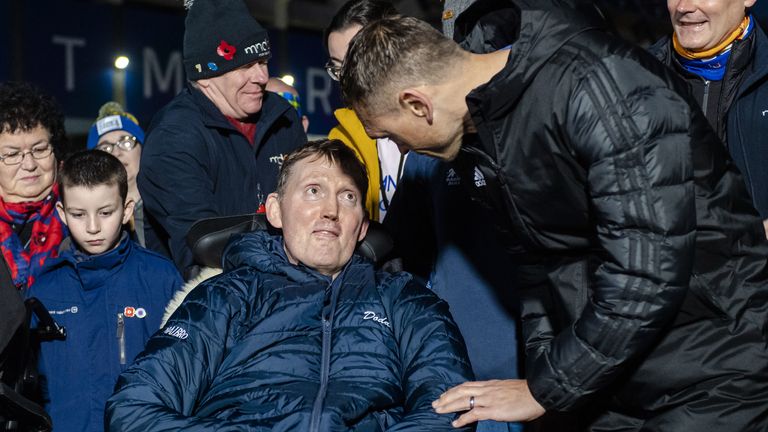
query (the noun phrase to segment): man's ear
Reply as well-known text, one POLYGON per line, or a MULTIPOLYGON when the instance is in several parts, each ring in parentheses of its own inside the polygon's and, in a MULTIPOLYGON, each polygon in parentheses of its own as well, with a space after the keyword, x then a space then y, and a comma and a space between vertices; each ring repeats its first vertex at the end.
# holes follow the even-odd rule
POLYGON ((745 9, 748 8, 753 7, 756 2, 756 0, 745 0, 744 3, 745 9))
POLYGON ((61 201, 57 201, 55 206, 60 219, 66 226, 67 224, 66 214, 63 205, 61 201))
POLYGON ((266 215, 267 219, 272 226, 276 228, 282 228, 282 217, 277 193, 270 193, 267 198, 265 205, 266 209, 266 215))
POLYGON ((366 236, 369 225, 369 220, 366 212, 361 228, 360 233, 358 237, 358 242, 363 240, 366 236))
POLYGON ((398 95, 398 101, 401 107, 417 117, 424 118, 431 126, 433 122, 433 107, 431 97, 423 91, 415 89, 404 89, 398 95))
POLYGON ((135 201, 128 197, 124 206, 124 212, 122 220, 123 225, 127 224, 130 220, 134 212, 135 206, 135 201))

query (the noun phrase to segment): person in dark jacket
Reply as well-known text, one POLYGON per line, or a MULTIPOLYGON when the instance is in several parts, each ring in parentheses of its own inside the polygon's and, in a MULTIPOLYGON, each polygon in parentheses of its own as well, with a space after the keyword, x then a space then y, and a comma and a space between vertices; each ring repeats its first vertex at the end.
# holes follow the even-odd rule
POLYGON ((351 150, 338 140, 313 142, 286 157, 276 191, 267 198, 267 217, 271 224, 282 229, 282 236, 262 231, 242 235, 231 241, 224 253, 224 274, 203 282, 190 293, 132 367, 122 375, 107 405, 107 426, 110 431, 174 430, 325 431, 347 430, 364 431, 451 431, 453 416, 435 413, 430 402, 445 390, 472 377, 463 342, 445 303, 406 273, 377 272, 371 262, 353 254, 357 242, 365 236, 368 222, 363 205, 367 182, 366 170, 351 150))
POLYGON ((148 248, 169 254, 187 279, 196 274, 191 252, 184 239, 193 223, 202 218, 252 213, 259 209, 267 195, 274 190, 279 167, 285 155, 306 142, 306 136, 296 110, 278 95, 264 91, 269 76, 267 62, 271 54, 267 32, 250 14, 242 0, 214 0, 192 2, 186 18, 184 42, 184 63, 189 85, 153 119, 143 150, 138 185, 147 212, 146 243, 148 248))
POLYGON ((755 4, 756 0, 718 0, 706 2, 671 0, 667 2, 674 34, 662 39, 649 49, 660 60, 674 69, 687 82, 710 124, 724 143, 745 180, 754 204, 761 216, 768 234, 768 150, 764 144, 768 131, 768 106, 765 102, 768 98, 768 39, 757 21, 747 10, 755 4))
POLYGON ((73 154, 64 163, 60 173, 62 201, 56 205, 61 218, 69 227, 73 244, 48 266, 37 282, 25 293, 29 297, 36 297, 66 331, 66 339, 41 342, 40 373, 45 376, 47 403, 45 407, 57 432, 103 432, 104 406, 113 389, 118 376, 133 360, 153 333, 158 330, 165 306, 183 282, 174 265, 167 259, 143 248, 132 240, 123 226, 131 217, 134 203, 128 196, 127 172, 121 161, 106 152, 91 150, 73 154))
POLYGON ((480 39, 509 35, 508 49, 480 55, 465 52, 428 25, 413 18, 389 18, 369 25, 353 39, 341 79, 344 97, 359 114, 371 137, 388 136, 406 148, 448 160, 468 159, 477 164, 487 185, 476 196, 496 209, 498 236, 519 252, 516 286, 521 296, 527 379, 472 382, 451 389, 435 402, 437 412, 467 411, 454 424, 463 425, 480 419, 532 420, 546 413, 572 413, 571 426, 588 430, 762 430, 768 427, 768 354, 765 349, 768 271, 768 249, 760 219, 752 205, 741 177, 685 87, 675 74, 646 53, 608 34, 595 17, 582 17, 562 1, 479 2, 464 12, 487 10, 468 31, 480 39), (493 22, 505 25, 498 32, 493 22))

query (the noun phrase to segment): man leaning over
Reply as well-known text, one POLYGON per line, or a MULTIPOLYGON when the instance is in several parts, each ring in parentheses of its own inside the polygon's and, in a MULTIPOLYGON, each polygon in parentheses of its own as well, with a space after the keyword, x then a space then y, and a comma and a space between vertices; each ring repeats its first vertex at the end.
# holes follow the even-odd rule
POLYGON ((434 404, 438 412, 466 411, 457 422, 457 426, 483 419, 532 420, 546 413, 569 412, 576 418, 570 423, 582 430, 654 431, 715 430, 721 431, 765 430, 768 427, 768 353, 765 350, 768 298, 768 244, 741 177, 680 79, 647 53, 612 36, 599 25, 558 0, 493 1, 506 4, 515 17, 492 21, 477 36, 510 35, 509 48, 488 54, 468 54, 428 25, 412 18, 385 18, 367 26, 353 39, 341 73, 343 96, 359 115, 371 137, 389 136, 402 146, 447 160, 468 160, 478 165, 486 186, 474 189, 476 198, 495 208, 501 232, 512 233, 512 244, 525 250, 516 257, 526 355, 526 380, 468 382, 447 392, 434 404), (505 26, 506 32, 494 32, 494 24, 505 26))

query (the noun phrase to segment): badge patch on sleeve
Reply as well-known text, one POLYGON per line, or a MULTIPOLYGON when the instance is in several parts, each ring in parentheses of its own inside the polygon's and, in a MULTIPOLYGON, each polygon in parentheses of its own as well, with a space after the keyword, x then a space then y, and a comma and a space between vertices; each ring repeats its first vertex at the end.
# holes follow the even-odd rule
POLYGON ((166 328, 162 333, 182 340, 187 339, 189 335, 185 329, 177 325, 166 328))

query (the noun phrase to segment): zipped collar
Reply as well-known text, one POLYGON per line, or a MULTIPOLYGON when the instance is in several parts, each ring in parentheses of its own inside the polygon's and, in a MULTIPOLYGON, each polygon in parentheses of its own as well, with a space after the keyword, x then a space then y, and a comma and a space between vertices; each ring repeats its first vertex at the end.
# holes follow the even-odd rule
POLYGON ((599 28, 598 23, 585 19, 575 18, 569 14, 568 8, 556 8, 547 1, 518 1, 520 20, 519 37, 515 40, 507 42, 511 45, 507 63, 503 69, 488 82, 474 89, 466 98, 473 118, 478 110, 489 118, 505 115, 514 106, 541 69, 556 52, 569 41, 581 33, 599 28), (548 5, 550 9, 542 9, 548 5))
MULTIPOLYGON (((283 236, 277 235, 272 235, 265 231, 255 231, 250 233, 235 235, 225 249, 223 255, 223 268, 225 272, 243 266, 253 267, 262 272, 284 276, 291 280, 299 283, 320 282, 326 285, 331 285, 334 280, 329 276, 323 274, 301 263, 295 265, 290 263, 285 252, 283 236)), ((349 268, 364 263, 365 259, 354 253, 352 257, 346 264, 336 279, 342 279, 349 268)))
MULTIPOLYGON (((749 63, 744 71, 744 80, 739 86, 738 92, 736 96, 737 99, 749 90, 754 85, 763 81, 768 75, 768 38, 758 22, 756 22, 751 38, 742 42, 750 42, 753 46, 750 55, 745 57, 749 58, 749 63)), ((649 49, 659 61, 667 65, 672 65, 681 70, 676 63, 671 45, 671 37, 665 36, 656 43, 649 49)), ((726 76, 730 73, 726 71, 726 76)))
POLYGON ((759 82, 762 82, 768 74, 768 38, 758 22, 756 22, 752 41, 753 45, 751 61, 745 72, 744 80, 739 87, 739 91, 736 96, 737 98, 751 89, 751 87, 759 82))
POLYGON ((487 123, 499 118, 503 118, 513 109, 541 69, 557 51, 569 41, 581 33, 600 28, 602 24, 596 16, 583 16, 573 13, 573 5, 560 5, 561 1, 553 0, 520 0, 503 2, 496 10, 483 4, 492 0, 481 0, 470 8, 485 8, 486 16, 478 16, 475 24, 463 23, 463 30, 473 34, 476 40, 480 39, 477 28, 489 34, 495 46, 502 45, 511 45, 506 65, 490 81, 475 88, 466 97, 469 112, 478 131, 479 139, 465 140, 463 150, 480 152, 495 161, 496 155, 492 137, 488 136, 487 123), (506 21, 512 23, 519 22, 519 31, 514 32, 510 30, 500 33, 493 26, 506 21), (499 34, 518 34, 517 39, 508 41, 498 40, 499 34), (509 18, 499 19, 498 14, 508 14, 509 18))
POLYGON ((58 261, 51 266, 51 269, 67 265, 72 267, 80 280, 83 289, 87 291, 99 288, 104 286, 105 279, 120 269, 127 259, 133 248, 133 243, 125 230, 121 236, 119 244, 112 250, 96 255, 88 255, 78 250, 74 240, 70 248, 62 253, 58 261))

